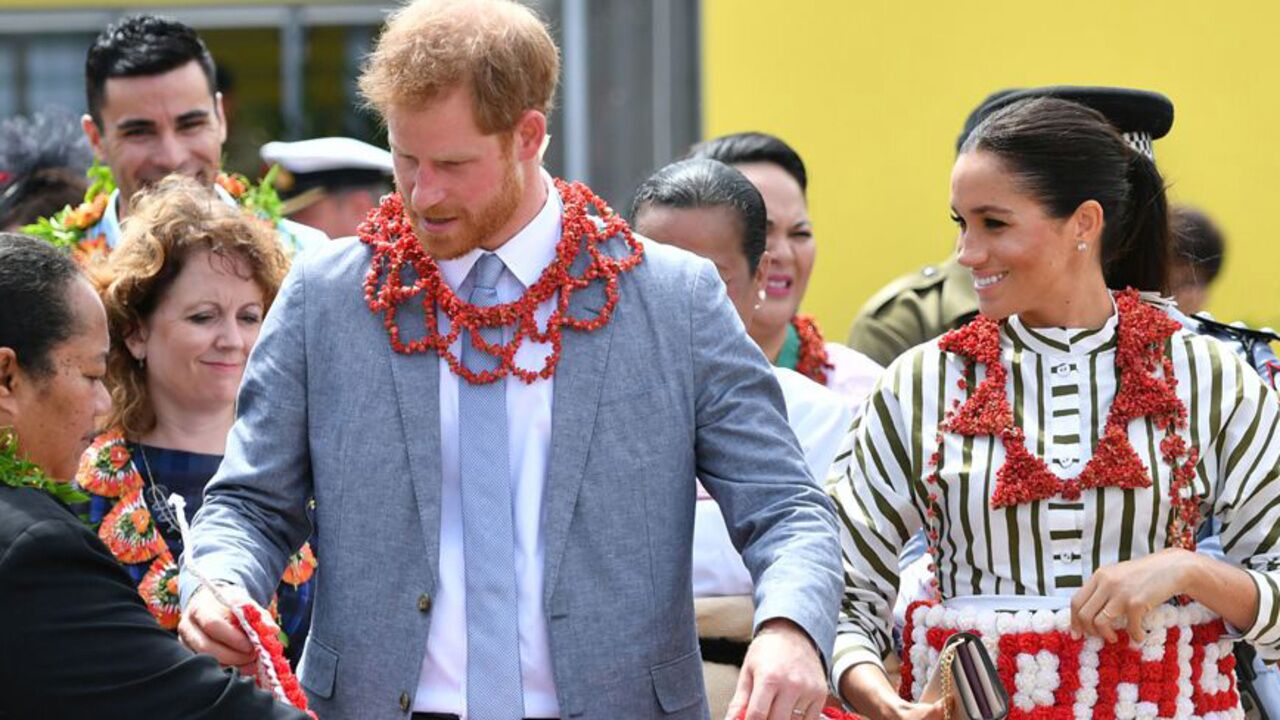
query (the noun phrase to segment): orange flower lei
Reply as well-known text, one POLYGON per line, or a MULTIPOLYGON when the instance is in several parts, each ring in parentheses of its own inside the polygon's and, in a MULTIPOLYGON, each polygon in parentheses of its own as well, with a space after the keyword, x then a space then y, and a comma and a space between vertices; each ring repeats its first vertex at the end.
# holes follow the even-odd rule
POLYGON ((797 313, 792 319, 791 323, 797 334, 799 342, 796 371, 820 384, 825 385, 827 381, 827 372, 834 368, 825 349, 825 342, 814 317, 797 313))
MULTIPOLYGON (((1194 531, 1199 519, 1196 498, 1182 496, 1194 477, 1199 455, 1177 432, 1187 425, 1187 410, 1176 394, 1177 379, 1170 359, 1165 353, 1165 343, 1181 326, 1162 311, 1142 302, 1137 290, 1129 289, 1115 294, 1118 315, 1116 363, 1120 380, 1095 453, 1078 477, 1063 480, 1052 473, 1045 462, 1027 450, 1023 431, 1015 426, 1006 394, 1007 371, 1000 362, 1000 325, 982 315, 964 327, 947 333, 939 342, 940 349, 963 357, 969 368, 981 363, 987 374, 963 404, 956 400, 935 435, 937 448, 929 460, 928 520, 939 520, 942 513, 938 498, 940 449, 944 431, 964 436, 989 435, 1000 436, 1006 455, 990 502, 994 509, 1060 496, 1076 501, 1084 489, 1102 487, 1134 488, 1151 487, 1151 478, 1127 438, 1127 424, 1132 420, 1147 417, 1166 434, 1160 444, 1161 459, 1173 469, 1169 492, 1173 508, 1168 529, 1168 546, 1195 549, 1194 531)), ((926 537, 936 560, 939 529, 930 521, 926 537)), ((962 378, 958 383, 961 390, 970 390, 962 378)))
MULTIPOLYGON (((161 627, 172 631, 177 628, 180 612, 176 587, 178 568, 168 545, 159 531, 142 495, 144 481, 136 467, 121 430, 117 428, 103 434, 82 455, 76 481, 82 489, 91 494, 118 500, 99 525, 98 536, 122 564, 131 564, 153 561, 138 587, 140 595, 161 627)), ((308 542, 291 557, 282 579, 295 587, 309 581, 318 564, 308 542)))
MULTIPOLYGON (((79 263, 85 264, 99 256, 104 256, 109 252, 105 235, 98 233, 90 236, 87 232, 101 221, 116 185, 110 169, 96 161, 86 174, 91 183, 85 195, 84 201, 75 207, 68 206, 54 215, 23 227, 22 232, 38 237, 59 248, 67 249, 79 263)), ((219 173, 215 180, 244 210, 253 214, 274 227, 282 216, 281 203, 272 183, 279 167, 274 165, 256 186, 241 174, 219 173)))
POLYGON ((435 260, 425 253, 413 231, 398 193, 387 195, 359 228, 360 240, 372 248, 373 254, 364 285, 364 295, 371 312, 381 313, 394 351, 405 354, 433 351, 444 359, 456 375, 473 384, 487 384, 512 374, 526 384, 552 377, 560 358, 562 327, 589 333, 607 324, 618 301, 618 276, 640 264, 644 252, 625 221, 581 183, 567 183, 558 179, 554 182, 563 202, 562 232, 553 261, 517 301, 491 307, 478 308, 460 299, 444 281, 435 260), (572 294, 599 279, 605 283, 606 303, 595 319, 572 318, 567 311, 572 294), (474 373, 449 349, 464 329, 469 332, 473 346, 500 359, 497 369, 474 373), (422 338, 403 343, 396 318, 399 305, 419 297, 424 310, 426 331, 422 338), (516 366, 515 355, 525 340, 551 344, 552 351, 541 370, 533 371, 516 366), (481 337, 480 328, 514 326, 513 338, 505 344, 490 344, 481 337), (614 236, 622 236, 631 254, 620 259, 607 256, 599 246, 614 236), (544 332, 539 332, 534 313, 539 304, 555 296, 558 300, 544 332), (592 260, 581 276, 572 276, 569 271, 584 245, 592 260), (450 330, 446 335, 439 332, 436 308, 447 314, 450 330), (402 273, 411 267, 418 279, 406 285, 402 273), (599 215, 588 214, 592 207, 599 215))

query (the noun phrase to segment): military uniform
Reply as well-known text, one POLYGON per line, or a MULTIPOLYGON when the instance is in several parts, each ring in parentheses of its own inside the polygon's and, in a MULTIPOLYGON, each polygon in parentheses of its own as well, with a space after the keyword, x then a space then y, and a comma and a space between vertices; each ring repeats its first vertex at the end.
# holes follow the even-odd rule
POLYGON ((945 261, 895 279, 870 299, 859 312, 850 331, 848 345, 886 366, 899 355, 911 348, 967 323, 978 314, 978 305, 969 271, 958 263, 954 255, 945 261))

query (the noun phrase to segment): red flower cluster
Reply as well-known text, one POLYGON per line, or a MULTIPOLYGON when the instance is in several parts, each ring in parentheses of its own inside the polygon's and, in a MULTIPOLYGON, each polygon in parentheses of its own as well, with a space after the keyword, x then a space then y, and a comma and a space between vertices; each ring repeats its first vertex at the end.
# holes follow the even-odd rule
MULTIPOLYGON (((306 712, 311 718, 317 718, 308 708, 307 698, 285 657, 283 647, 273 631, 264 621, 256 606, 251 603, 246 603, 239 608, 253 634, 258 638, 269 656, 272 668, 279 682, 281 691, 291 705, 306 712)), ((263 688, 269 689, 275 692, 275 688, 263 688)))
POLYGON ((1206 644, 1215 640, 1225 633, 1225 624, 1221 619, 1211 623, 1195 627, 1193 631, 1192 680, 1193 693, 1192 698, 1197 716, 1203 716, 1211 712, 1219 712, 1235 707, 1239 701, 1235 672, 1235 656, 1231 653, 1224 654, 1218 661, 1218 671, 1230 677, 1230 688, 1224 693, 1208 694, 1201 685, 1206 644))
POLYGON ((830 362, 823 337, 814 318, 808 315, 797 314, 792 318, 791 323, 797 334, 799 344, 796 371, 820 384, 825 385, 827 381, 827 372, 835 367, 830 362))
POLYGON ((560 357, 562 327, 589 333, 607 324, 618 301, 618 276, 640 264, 644 248, 634 239, 626 222, 584 185, 555 180, 563 202, 562 233, 554 260, 518 301, 490 307, 476 307, 460 299, 444 281, 436 264, 415 236, 399 194, 386 195, 358 230, 361 241, 373 248, 373 254, 364 285, 365 300, 372 312, 381 313, 393 348, 402 355, 432 350, 447 361, 453 373, 473 384, 487 384, 511 374, 526 383, 552 377, 560 357), (606 302, 595 319, 572 318, 567 311, 572 294, 598 280, 605 282, 606 302), (500 359, 499 368, 474 374, 449 349, 465 328, 474 347, 500 359), (416 298, 424 310, 426 331, 424 337, 404 343, 396 320, 398 306, 416 298), (525 340, 550 344, 553 350, 540 371, 530 371, 515 365, 515 355, 525 340), (500 345, 487 343, 478 332, 481 328, 515 326, 511 341, 500 345), (609 238, 621 235, 632 253, 623 259, 609 257, 599 246, 609 238), (539 304, 557 295, 557 303, 544 333, 539 331, 534 313, 539 304), (571 268, 584 246, 592 260, 580 276, 571 276, 571 268), (449 319, 450 332, 442 335, 438 327, 436 309, 442 310, 449 319), (411 267, 418 278, 406 285, 402 273, 411 267), (587 212, 593 207, 598 215, 587 212))

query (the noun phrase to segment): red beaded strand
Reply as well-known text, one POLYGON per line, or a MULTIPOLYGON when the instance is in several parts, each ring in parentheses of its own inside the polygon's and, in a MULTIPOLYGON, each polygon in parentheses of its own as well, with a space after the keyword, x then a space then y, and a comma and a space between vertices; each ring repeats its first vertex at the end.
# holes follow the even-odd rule
MULTIPOLYGON (((1127 426, 1131 420, 1147 417, 1166 434, 1160 443, 1161 459, 1173 470, 1169 493, 1172 507, 1166 545, 1194 550, 1199 508, 1193 493, 1184 493, 1194 478, 1199 454, 1177 432, 1187 424, 1187 410, 1176 394, 1177 381, 1170 358, 1165 354, 1165 343, 1181 326, 1161 310, 1142 302, 1136 289, 1116 293, 1118 389, 1093 456, 1077 478, 1061 479, 1026 448, 1024 431, 1014 426, 1012 410, 1006 397, 1007 371, 1000 362, 1000 325, 982 315, 964 327, 947 333, 939 342, 940 349, 963 357, 969 370, 982 364, 987 374, 963 403, 956 399, 934 438, 938 450, 932 454, 925 479, 928 486, 928 545, 936 563, 940 535, 936 523, 943 516, 938 496, 940 451, 945 431, 964 436, 991 435, 1000 438, 1006 453, 990 503, 996 509, 1059 496, 1076 501, 1085 489, 1101 487, 1136 488, 1151 487, 1152 479, 1128 439, 1127 426)), ((957 385, 963 392, 970 389, 962 378, 957 385)), ((936 571, 930 583, 938 594, 936 571)))
POLYGON ((381 313, 393 348, 404 355, 432 350, 446 360, 453 373, 473 384, 487 384, 512 374, 527 384, 553 376, 562 351, 562 327, 589 333, 607 324, 618 301, 618 276, 636 267, 643 258, 643 247, 635 240, 626 222, 582 183, 554 182, 563 202, 562 231, 554 260, 518 301, 490 307, 477 307, 460 299, 444 281, 436 262, 425 252, 413 232, 398 194, 387 195, 359 228, 360 239, 374 250, 364 285, 364 296, 372 312, 381 313), (607 301, 594 319, 573 318, 568 311, 571 294, 597 281, 603 281, 607 301), (498 368, 477 373, 466 368, 450 348, 465 328, 474 347, 499 358, 498 368), (426 331, 424 337, 404 343, 397 321, 398 306, 419 296, 424 311, 426 331), (541 369, 534 371, 517 366, 515 355, 526 340, 551 344, 552 351, 541 369), (514 326, 512 340, 494 345, 482 339, 480 328, 514 326), (631 252, 626 258, 614 258, 605 254, 600 246, 614 236, 621 236, 631 252), (555 296, 557 301, 544 333, 539 331, 534 313, 539 304, 555 296), (581 276, 571 276, 570 269, 584 246, 592 260, 581 276), (449 318, 449 333, 440 334, 436 314, 438 308, 449 318), (412 267, 419 279, 407 285, 401 280, 405 268, 412 267))
POLYGON ((825 349, 825 341, 814 318, 808 315, 797 314, 792 318, 791 323, 796 332, 799 344, 795 371, 825 386, 828 377, 827 373, 834 368, 825 349))

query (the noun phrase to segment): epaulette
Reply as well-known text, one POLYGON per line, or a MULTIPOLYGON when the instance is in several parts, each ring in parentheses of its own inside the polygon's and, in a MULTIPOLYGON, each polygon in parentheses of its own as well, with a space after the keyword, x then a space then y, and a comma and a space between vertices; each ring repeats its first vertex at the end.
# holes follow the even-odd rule
POLYGON ((938 265, 928 265, 915 272, 897 277, 891 281, 874 294, 863 306, 863 312, 874 314, 907 291, 920 291, 929 289, 939 284, 945 279, 946 275, 938 265))

